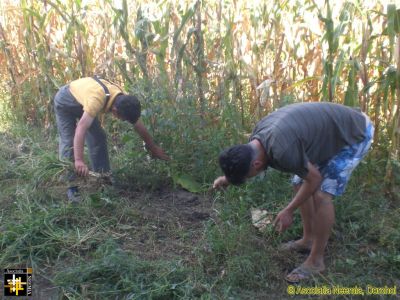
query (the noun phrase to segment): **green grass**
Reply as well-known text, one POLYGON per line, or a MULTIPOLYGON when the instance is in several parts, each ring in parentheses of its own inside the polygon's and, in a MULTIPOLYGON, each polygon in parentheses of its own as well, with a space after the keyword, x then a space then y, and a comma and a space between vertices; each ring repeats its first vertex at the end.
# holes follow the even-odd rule
MULTIPOLYGON (((101 185, 85 189, 83 202, 78 205, 69 204, 65 198, 65 187, 60 179, 70 166, 57 160, 57 145, 54 135, 34 128, 19 128, 0 135, 0 195, 1 203, 0 264, 3 268, 29 266, 34 268, 36 278, 42 278, 36 289, 54 288, 51 298, 58 299, 262 299, 270 297, 277 299, 287 297, 284 274, 302 262, 306 257, 299 255, 287 255, 276 250, 281 242, 301 236, 300 216, 296 214, 293 226, 281 236, 271 228, 262 234, 253 228, 249 211, 251 207, 263 208, 275 214, 284 207, 291 197, 290 176, 273 170, 267 171, 264 179, 258 177, 240 188, 232 187, 224 191, 201 195, 199 206, 190 206, 193 200, 186 193, 183 199, 174 194, 174 185, 171 174, 182 169, 186 162, 195 179, 207 186, 219 172, 215 165, 211 170, 203 170, 206 166, 217 163, 212 156, 217 154, 223 137, 211 138, 211 129, 204 130, 211 139, 208 144, 202 144, 205 158, 196 164, 196 155, 187 157, 185 161, 168 163, 148 160, 137 137, 123 137, 130 134, 124 124, 110 124, 115 131, 109 129, 115 147, 110 146, 112 162, 119 185, 115 188, 101 185), (203 206, 209 214, 209 218, 193 219, 191 212, 203 206)), ((326 259, 328 271, 306 285, 376 286, 395 285, 400 277, 400 228, 398 203, 386 197, 383 191, 384 162, 369 157, 355 172, 344 196, 335 200, 336 222, 329 244, 326 259)), ((165 148, 183 160, 187 153, 174 148, 165 148)), ((189 128, 191 140, 196 144, 196 129, 189 128)), ((168 143, 159 136, 161 142, 168 143)))

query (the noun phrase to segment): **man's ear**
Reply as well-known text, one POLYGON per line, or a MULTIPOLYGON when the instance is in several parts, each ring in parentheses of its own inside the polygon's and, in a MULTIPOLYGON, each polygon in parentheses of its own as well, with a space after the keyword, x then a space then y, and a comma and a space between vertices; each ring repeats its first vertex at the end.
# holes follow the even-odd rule
POLYGON ((260 171, 263 169, 263 162, 261 160, 257 159, 252 162, 252 166, 253 166, 255 170, 260 171))
POLYGON ((118 113, 117 108, 113 105, 111 108, 111 110, 112 114, 116 117, 118 117, 118 113))

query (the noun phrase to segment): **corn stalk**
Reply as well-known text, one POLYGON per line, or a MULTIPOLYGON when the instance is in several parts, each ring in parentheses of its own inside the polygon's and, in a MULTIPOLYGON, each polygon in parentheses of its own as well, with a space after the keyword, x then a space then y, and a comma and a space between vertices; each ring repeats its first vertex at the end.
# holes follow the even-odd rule
POLYGON ((393 163, 400 160, 400 9, 396 9, 395 5, 388 5, 387 13, 388 23, 387 31, 391 41, 395 41, 395 46, 390 48, 394 51, 393 56, 395 60, 396 66, 393 68, 395 76, 393 76, 394 82, 393 86, 395 90, 395 98, 393 107, 394 107, 391 124, 389 130, 391 138, 391 144, 389 150, 389 155, 387 163, 385 181, 387 185, 389 192, 393 192, 395 185, 393 163))
POLYGON ((326 0, 326 17, 323 17, 321 13, 319 15, 320 20, 324 23, 326 31, 324 37, 328 44, 328 54, 324 63, 324 77, 322 89, 323 98, 333 103, 335 96, 336 86, 343 67, 345 53, 343 50, 339 50, 340 39, 351 19, 352 5, 347 2, 344 4, 339 17, 339 23, 335 28, 332 16, 332 9, 329 0, 326 0))
POLYGON ((100 72, 125 85, 126 90, 133 90, 149 97, 155 96, 169 101, 157 103, 156 111, 164 111, 176 104, 177 100, 190 100, 187 105, 195 105, 195 111, 205 115, 216 110, 215 124, 221 121, 230 127, 230 120, 236 118, 247 128, 267 113, 280 106, 295 101, 317 101, 321 98, 354 106, 360 104, 363 110, 371 112, 377 128, 376 141, 389 143, 386 133, 390 133, 390 146, 398 144, 398 96, 396 92, 396 71, 393 46, 397 41, 394 18, 396 9, 389 8, 387 16, 383 12, 383 8, 378 4, 368 12, 361 1, 346 2, 343 6, 328 0, 321 9, 313 0, 307 0, 301 3, 290 1, 266 1, 259 3, 242 0, 228 1, 216 0, 143 2, 137 0, 123 1, 97 0, 86 6, 82 0, 48 0, 44 1, 30 0, 16 1, 2 0, 0 31, 1 81, 9 85, 12 102, 29 122, 41 123, 52 116, 51 99, 57 87, 76 78, 100 72), (256 89, 266 81, 273 94, 263 93, 264 89, 256 89))
POLYGON ((205 113, 206 104, 206 100, 204 94, 204 88, 203 77, 205 76, 206 66, 204 58, 204 42, 202 30, 202 15, 201 13, 202 9, 200 0, 197 0, 195 7, 196 12, 195 19, 195 29, 194 33, 195 41, 194 51, 196 55, 196 62, 194 65, 194 69, 196 74, 197 92, 198 99, 200 103, 200 111, 202 118, 205 113))

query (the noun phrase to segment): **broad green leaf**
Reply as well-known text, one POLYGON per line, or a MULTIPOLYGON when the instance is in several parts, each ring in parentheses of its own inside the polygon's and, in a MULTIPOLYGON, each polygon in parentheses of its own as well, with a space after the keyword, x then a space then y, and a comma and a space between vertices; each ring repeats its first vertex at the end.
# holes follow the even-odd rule
POLYGON ((190 192, 194 193, 198 193, 204 190, 203 189, 202 187, 194 178, 187 174, 178 174, 172 176, 173 178, 174 183, 179 185, 190 192))

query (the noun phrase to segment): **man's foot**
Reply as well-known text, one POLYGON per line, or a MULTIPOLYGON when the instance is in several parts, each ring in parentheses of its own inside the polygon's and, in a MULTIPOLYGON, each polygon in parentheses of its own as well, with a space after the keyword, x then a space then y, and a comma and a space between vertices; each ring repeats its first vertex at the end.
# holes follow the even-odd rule
POLYGON ((280 250, 285 251, 293 251, 298 252, 303 254, 307 254, 310 253, 312 244, 312 242, 305 242, 302 240, 300 240, 294 241, 293 240, 282 244, 281 243, 280 250))
POLYGON ((285 278, 288 283, 297 284, 306 281, 319 274, 324 270, 320 270, 315 268, 311 268, 304 265, 300 265, 300 266, 291 271, 285 278))
POLYGON ((67 196, 69 201, 73 203, 77 203, 81 201, 81 195, 80 197, 78 186, 72 186, 74 187, 69 187, 67 190, 67 196))

